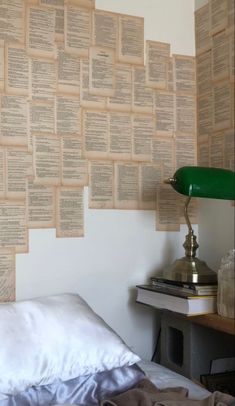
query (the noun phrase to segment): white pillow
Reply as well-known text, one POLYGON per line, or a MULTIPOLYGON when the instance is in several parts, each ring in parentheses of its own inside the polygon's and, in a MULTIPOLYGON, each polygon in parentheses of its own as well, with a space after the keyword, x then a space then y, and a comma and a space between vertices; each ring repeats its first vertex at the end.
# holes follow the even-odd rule
POLYGON ((50 384, 59 380, 65 381, 80 376, 129 365, 139 362, 140 358, 130 350, 116 333, 97 315, 93 311, 83 299, 78 294, 63 294, 12 303, 0 304, 0 396, 14 394, 24 390, 30 386, 50 384))

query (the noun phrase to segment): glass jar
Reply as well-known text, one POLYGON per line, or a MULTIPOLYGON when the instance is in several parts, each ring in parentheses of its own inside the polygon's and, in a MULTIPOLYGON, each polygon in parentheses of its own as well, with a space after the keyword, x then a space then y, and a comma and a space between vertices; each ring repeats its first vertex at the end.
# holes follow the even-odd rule
POLYGON ((222 258, 220 268, 218 271, 218 287, 217 306, 217 310, 219 315, 230 318, 235 318, 235 249, 232 249, 222 258))

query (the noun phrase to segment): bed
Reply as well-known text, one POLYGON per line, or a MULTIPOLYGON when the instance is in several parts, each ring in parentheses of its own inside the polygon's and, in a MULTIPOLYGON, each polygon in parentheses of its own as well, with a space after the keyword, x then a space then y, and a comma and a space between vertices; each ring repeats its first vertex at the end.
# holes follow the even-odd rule
POLYGON ((173 388, 181 386, 188 389, 188 396, 192 399, 206 399, 210 394, 207 390, 184 377, 156 363, 141 360, 105 322, 90 307, 78 294, 62 294, 0 305, 0 406, 47 406, 69 404, 88 406, 98 405, 103 399, 107 399, 129 390, 143 380, 148 380, 161 390, 168 387, 173 388))

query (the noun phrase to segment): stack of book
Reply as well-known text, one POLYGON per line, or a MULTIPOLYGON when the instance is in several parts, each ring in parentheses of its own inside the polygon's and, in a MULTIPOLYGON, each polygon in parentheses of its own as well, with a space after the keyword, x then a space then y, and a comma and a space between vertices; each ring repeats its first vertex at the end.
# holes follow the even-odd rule
POLYGON ((187 316, 211 313, 215 313, 217 306, 217 285, 204 285, 192 283, 184 283, 171 281, 158 278, 152 277, 149 285, 137 285, 137 302, 149 305, 156 308, 169 310, 172 311, 187 315, 187 316))
POLYGON ((196 295, 196 296, 215 295, 217 294, 217 284, 208 284, 188 283, 176 281, 167 280, 159 277, 151 277, 150 280, 151 285, 163 292, 166 293, 175 293, 179 296, 196 295))

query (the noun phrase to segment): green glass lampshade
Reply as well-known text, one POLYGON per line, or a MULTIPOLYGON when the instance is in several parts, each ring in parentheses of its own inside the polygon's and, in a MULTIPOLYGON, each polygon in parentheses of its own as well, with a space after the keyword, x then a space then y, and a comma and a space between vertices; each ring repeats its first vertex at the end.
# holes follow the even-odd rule
POLYGON ((218 168, 206 167, 186 166, 178 169, 175 173, 172 179, 169 180, 169 182, 176 191, 186 196, 217 199, 235 200, 235 172, 229 170, 218 168))

